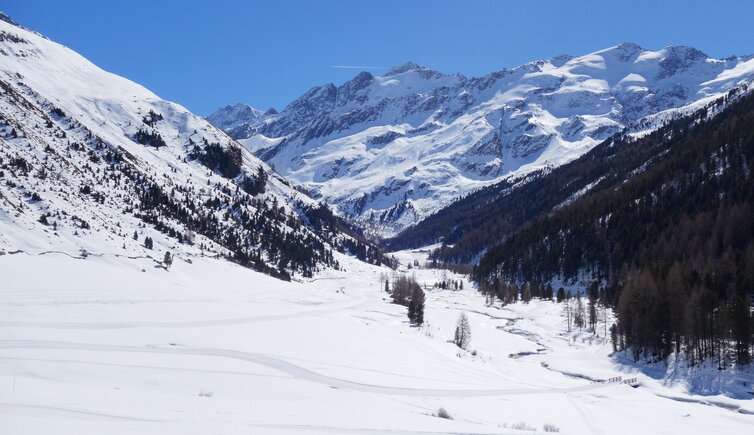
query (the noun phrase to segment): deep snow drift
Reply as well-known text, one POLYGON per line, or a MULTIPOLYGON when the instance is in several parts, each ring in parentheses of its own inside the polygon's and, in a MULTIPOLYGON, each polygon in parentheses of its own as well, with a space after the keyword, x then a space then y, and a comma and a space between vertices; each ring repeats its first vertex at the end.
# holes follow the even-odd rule
MULTIPOLYGON (((467 281, 459 291, 431 289, 433 282, 460 277, 445 271, 415 269, 408 271, 428 286, 425 326, 418 328, 408 326, 405 308, 389 303, 380 278, 393 272, 340 257, 347 271, 327 271, 307 282, 285 283, 227 262, 199 257, 177 260, 168 272, 150 260, 91 256, 84 261, 57 254, 37 255, 0 255, 0 426, 8 433, 317 433, 526 433, 525 427, 541 432, 548 423, 569 434, 700 433, 748 433, 754 420, 754 407, 741 380, 752 379, 751 373, 709 387, 703 397, 689 392, 704 378, 669 377, 659 368, 643 370, 610 357, 610 344, 586 331, 567 333, 561 305, 549 302, 489 307, 467 281), (472 327, 471 354, 450 342, 459 313, 466 312, 472 327), (637 379, 640 387, 598 382, 617 376, 637 379), (453 420, 433 416, 443 407, 453 420)), ((397 255, 406 263, 425 254, 404 252, 397 255)))

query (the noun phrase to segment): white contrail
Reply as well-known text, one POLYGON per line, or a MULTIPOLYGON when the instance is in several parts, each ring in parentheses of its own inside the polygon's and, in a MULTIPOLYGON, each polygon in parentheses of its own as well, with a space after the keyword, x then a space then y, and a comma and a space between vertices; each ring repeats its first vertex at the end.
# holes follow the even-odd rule
POLYGON ((345 65, 334 65, 329 67, 332 67, 330 68, 347 69, 388 69, 387 67, 373 66, 365 66, 345 65))

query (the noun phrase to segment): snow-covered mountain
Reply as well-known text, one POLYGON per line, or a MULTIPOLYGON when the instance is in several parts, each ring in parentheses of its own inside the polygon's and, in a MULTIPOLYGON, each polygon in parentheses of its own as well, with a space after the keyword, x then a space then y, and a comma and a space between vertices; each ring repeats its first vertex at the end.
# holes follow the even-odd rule
POLYGON ((232 130, 244 124, 257 122, 266 113, 247 104, 239 103, 233 105, 229 105, 217 110, 206 119, 213 125, 224 130, 232 130))
POLYGON ((177 104, 162 99, 140 85, 104 71, 71 50, 19 26, 3 14, 0 24, 0 254, 18 252, 37 254, 55 250, 77 255, 100 254, 162 258, 166 250, 185 259, 192 255, 223 255, 261 271, 285 277, 290 273, 310 274, 324 266, 337 266, 331 250, 357 252, 362 259, 374 260, 379 253, 346 230, 327 210, 274 173, 269 168, 221 130, 177 104))
MULTIPOLYGON (((674 46, 655 51, 626 43, 579 57, 563 55, 474 78, 446 74, 408 62, 379 77, 364 71, 340 87, 330 84, 313 88, 278 113, 254 116, 237 125, 238 117, 227 131, 283 175, 306 186, 313 195, 335 205, 342 214, 368 223, 384 235, 391 235, 443 207, 460 195, 508 177, 517 177, 542 168, 558 166, 572 160, 626 127, 639 132, 651 129, 680 112, 686 114, 736 86, 754 79, 754 60, 750 57, 712 58, 692 47, 674 46)), ((209 119, 225 118, 220 112, 209 119)))

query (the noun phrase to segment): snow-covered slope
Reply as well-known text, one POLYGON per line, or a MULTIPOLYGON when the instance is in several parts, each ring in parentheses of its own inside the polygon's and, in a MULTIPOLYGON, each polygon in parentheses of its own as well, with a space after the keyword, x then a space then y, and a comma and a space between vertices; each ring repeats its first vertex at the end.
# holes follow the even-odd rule
POLYGON ((177 104, 163 100, 140 85, 104 71, 71 50, 4 19, 0 21, 0 252, 21 250, 33 253, 56 250, 78 255, 84 253, 117 253, 124 256, 150 256, 161 259, 167 249, 180 256, 198 254, 227 255, 242 263, 274 274, 311 273, 324 265, 334 265, 331 249, 355 249, 361 243, 332 229, 318 230, 303 213, 319 206, 273 173, 259 160, 223 132, 177 104), (153 248, 145 247, 146 236, 153 240, 153 248))
MULTIPOLYGON (((639 366, 613 354, 601 321, 596 333, 568 331, 563 304, 535 300, 529 304, 487 305, 467 280, 460 291, 431 288, 437 281, 464 279, 449 272, 415 268, 410 271, 427 289, 425 324, 420 328, 408 326, 405 307, 386 302, 378 268, 341 257, 349 273, 327 269, 318 279, 289 284, 223 261, 199 257, 191 264, 179 260, 168 273, 142 259, 104 258, 72 259, 55 253, 37 257, 20 254, 0 257, 0 426, 2 434, 412 434, 543 434, 556 429, 570 435, 701 434, 749 434, 754 421, 750 371, 717 370, 717 365, 689 370, 682 361, 669 365, 639 366), (471 327, 471 352, 459 349, 451 341, 458 315, 465 311, 471 327), (616 377, 637 378, 638 388, 605 380, 616 377), (438 409, 444 408, 453 419, 437 418, 438 409)), ((426 260, 426 256, 402 253, 399 258, 426 260)))
POLYGON ((279 113, 254 118, 226 130, 282 174, 304 185, 314 194, 337 206, 341 213, 372 223, 383 234, 393 233, 448 204, 453 198, 506 177, 519 176, 544 167, 561 165, 579 156, 612 135, 629 126, 637 131, 650 129, 680 111, 684 113, 754 77, 754 61, 751 57, 711 58, 695 48, 675 46, 653 51, 628 43, 578 57, 560 56, 475 78, 445 74, 410 63, 394 68, 379 78, 364 71, 340 87, 329 84, 311 89, 279 113))

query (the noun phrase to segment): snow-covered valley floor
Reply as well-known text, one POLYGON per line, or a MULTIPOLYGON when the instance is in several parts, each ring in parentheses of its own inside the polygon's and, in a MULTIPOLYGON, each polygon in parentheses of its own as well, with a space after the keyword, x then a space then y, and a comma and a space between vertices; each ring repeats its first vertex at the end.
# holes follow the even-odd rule
MULTIPOLYGON (((391 272, 342 258, 346 272, 328 271, 305 283, 285 283, 217 259, 193 258, 191 264, 178 257, 169 272, 149 260, 91 256, 84 261, 59 254, 0 256, 0 433, 7 434, 141 434, 192 433, 196 434, 385 433, 521 434, 542 432, 547 423, 567 434, 705 433, 750 434, 754 423, 751 383, 751 372, 717 380, 698 375, 690 382, 686 373, 672 377, 610 357, 610 344, 588 332, 567 334, 561 305, 547 302, 488 307, 467 281, 462 291, 428 289, 424 327, 409 327, 404 307, 390 304, 379 275, 391 272), (471 354, 450 343, 459 313, 467 313, 472 330, 471 354), (618 376, 638 379, 639 387, 599 381, 618 376), (453 420, 434 416, 443 407, 453 420), (709 394, 717 389, 729 394, 709 394)), ((442 278, 460 279, 444 271, 416 269, 408 271, 430 287, 442 278)), ((408 261, 420 254, 403 253, 400 258, 408 261)))

